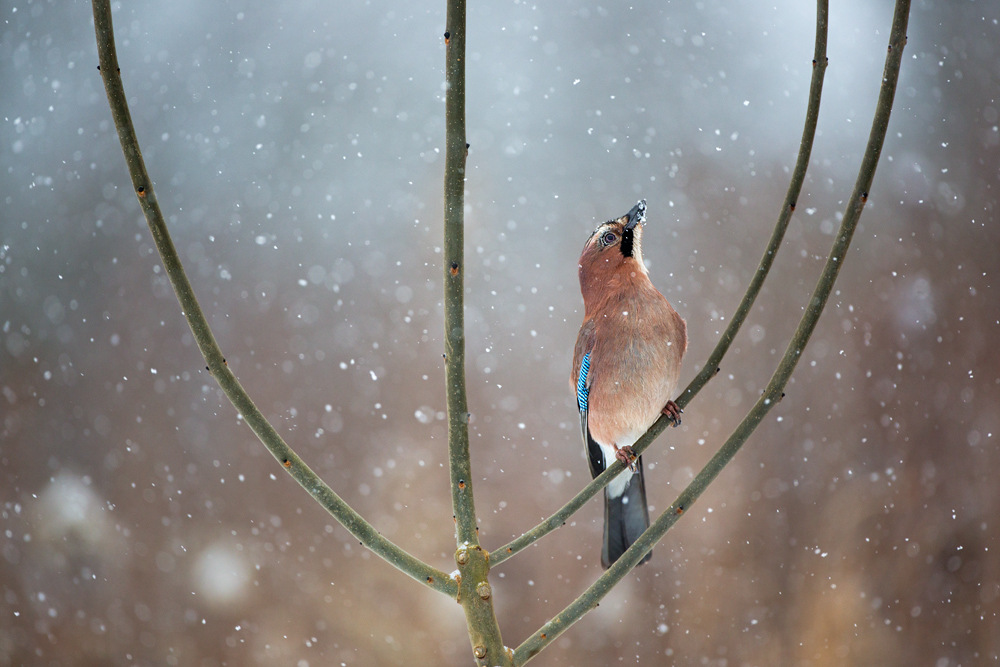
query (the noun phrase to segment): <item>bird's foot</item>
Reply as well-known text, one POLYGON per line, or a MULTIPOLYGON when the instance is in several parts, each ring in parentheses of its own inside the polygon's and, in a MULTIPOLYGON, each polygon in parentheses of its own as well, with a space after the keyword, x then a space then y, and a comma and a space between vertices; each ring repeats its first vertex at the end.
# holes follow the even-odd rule
POLYGON ((621 447, 614 445, 617 460, 621 461, 632 473, 636 472, 635 461, 637 457, 632 447, 628 445, 621 447))
POLYGON ((668 417, 675 428, 681 424, 681 420, 680 416, 683 412, 674 401, 670 400, 662 410, 662 414, 668 417))

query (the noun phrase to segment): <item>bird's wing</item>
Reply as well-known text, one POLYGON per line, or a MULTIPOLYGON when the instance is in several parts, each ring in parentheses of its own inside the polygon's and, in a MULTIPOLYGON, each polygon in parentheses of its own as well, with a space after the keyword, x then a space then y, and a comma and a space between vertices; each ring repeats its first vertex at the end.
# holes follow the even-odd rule
POLYGON ((571 381, 575 392, 579 412, 582 437, 585 444, 589 466, 593 477, 599 476, 605 469, 604 454, 599 444, 591 437, 588 424, 589 405, 588 400, 593 377, 593 373, 591 369, 591 355, 594 339, 594 321, 588 321, 582 326, 577 340, 574 358, 574 369, 571 381))

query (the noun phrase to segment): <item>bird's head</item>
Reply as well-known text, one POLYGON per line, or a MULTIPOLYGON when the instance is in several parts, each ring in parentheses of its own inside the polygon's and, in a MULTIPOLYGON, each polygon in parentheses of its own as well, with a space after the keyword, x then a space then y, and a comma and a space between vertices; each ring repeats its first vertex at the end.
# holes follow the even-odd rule
POLYGON ((646 276, 647 271, 642 259, 641 248, 641 238, 645 217, 646 205, 645 200, 640 200, 628 213, 621 217, 601 224, 592 234, 586 243, 579 261, 579 268, 581 284, 586 290, 588 283, 594 280, 601 282, 608 279, 619 270, 627 270, 631 273, 638 272, 646 276))

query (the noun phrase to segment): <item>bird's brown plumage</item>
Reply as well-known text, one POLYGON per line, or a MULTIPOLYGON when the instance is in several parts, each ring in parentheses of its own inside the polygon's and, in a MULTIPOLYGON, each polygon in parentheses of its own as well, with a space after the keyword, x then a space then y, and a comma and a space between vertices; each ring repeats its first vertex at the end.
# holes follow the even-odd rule
POLYGON ((633 257, 626 257, 614 246, 600 246, 601 235, 611 232, 619 236, 628 219, 624 217, 603 225, 591 236, 580 258, 579 270, 585 313, 574 353, 571 385, 575 388, 583 356, 589 352, 591 368, 601 369, 589 383, 589 425, 591 436, 601 444, 613 443, 623 433, 647 430, 673 395, 679 380, 681 360, 687 348, 686 323, 650 281, 641 256, 641 225, 635 228, 633 257))
POLYGON ((670 401, 678 384, 681 361, 687 346, 686 323, 649 280, 640 249, 646 202, 640 201, 626 216, 600 225, 587 241, 579 261, 579 276, 585 307, 584 319, 576 343, 571 381, 578 398, 582 433, 593 477, 601 473, 616 458, 630 465, 605 488, 605 519, 602 564, 607 568, 636 540, 649 523, 641 456, 636 462, 631 446, 666 409, 679 424, 677 407, 670 401), (583 378, 580 371, 586 357, 588 364, 583 378))

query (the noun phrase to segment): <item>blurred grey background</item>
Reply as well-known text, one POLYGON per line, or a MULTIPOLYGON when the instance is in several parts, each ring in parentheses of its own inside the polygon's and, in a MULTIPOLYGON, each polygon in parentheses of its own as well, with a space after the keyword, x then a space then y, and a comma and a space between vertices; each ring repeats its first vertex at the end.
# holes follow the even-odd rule
MULTIPOLYGON (((291 481, 240 421, 207 373, 162 270, 130 186, 100 79, 89 3, 14 0, 2 8, 0 130, 0 665, 466 665, 470 647, 460 608, 373 558, 291 481)), ((534 661, 540 665, 965 665, 994 663, 1000 653, 997 452, 1000 406, 997 197, 1000 7, 995 2, 915 2, 895 108, 872 194, 836 290, 783 400, 719 479, 624 585, 534 661)), ((231 367, 285 437, 324 478, 387 537, 449 572, 454 549, 443 416, 441 273, 444 3, 128 2, 114 10, 122 74, 144 153, 174 239, 231 367)), ((756 266, 781 204, 800 138, 811 68, 814 8, 810 3, 512 2, 470 4, 468 34, 467 350, 477 508, 485 548, 497 548, 561 506, 588 478, 567 376, 581 312, 575 261, 592 227, 648 199, 645 254, 653 281, 687 320, 691 339, 683 383, 704 363, 756 266)), ((833 3, 825 93, 810 174, 773 273, 719 374, 646 456, 650 503, 660 512, 713 453, 763 389, 815 283, 855 177, 880 82, 893 6, 884 1, 833 3)), ((504 640, 514 647, 598 577, 601 509, 594 500, 565 527, 492 573, 504 640)))

